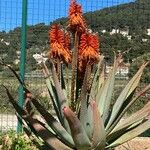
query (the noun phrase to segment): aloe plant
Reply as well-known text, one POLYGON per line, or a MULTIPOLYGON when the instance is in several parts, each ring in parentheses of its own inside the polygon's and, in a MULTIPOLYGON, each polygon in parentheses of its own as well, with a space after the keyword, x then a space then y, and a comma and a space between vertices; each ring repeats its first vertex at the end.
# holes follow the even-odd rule
MULTIPOLYGON (((22 123, 25 131, 30 138, 34 134, 43 141, 43 144, 47 145, 51 149, 66 149, 89 150, 100 150, 111 149, 137 136, 150 128, 150 121, 149 117, 150 113, 150 101, 140 110, 120 122, 120 121, 130 106, 144 93, 150 89, 150 84, 145 87, 140 93, 135 93, 144 69, 149 62, 145 62, 124 88, 113 105, 111 104, 113 97, 116 71, 123 60, 121 55, 114 57, 114 61, 112 69, 107 76, 105 73, 104 62, 104 56, 99 54, 99 44, 98 35, 89 31, 82 15, 81 6, 74 0, 71 3, 69 11, 69 23, 67 28, 70 32, 65 31, 61 29, 60 25, 54 25, 50 31, 50 51, 47 58, 43 58, 43 56, 36 54, 34 56, 42 70, 46 81, 45 81, 56 116, 54 116, 40 104, 40 101, 31 92, 28 86, 24 83, 13 69, 12 67, 1 62, 1 64, 9 68, 14 74, 24 89, 25 93, 25 103, 23 108, 21 108, 12 96, 8 89, 4 86, 10 101, 14 107, 17 113, 16 114, 18 118, 22 123), (33 111, 34 106, 44 120, 43 122, 37 119, 33 111), (68 35, 72 36, 73 45, 72 48, 72 52, 70 51, 71 47, 68 35)), ((32 139, 34 141, 33 136, 32 139)))

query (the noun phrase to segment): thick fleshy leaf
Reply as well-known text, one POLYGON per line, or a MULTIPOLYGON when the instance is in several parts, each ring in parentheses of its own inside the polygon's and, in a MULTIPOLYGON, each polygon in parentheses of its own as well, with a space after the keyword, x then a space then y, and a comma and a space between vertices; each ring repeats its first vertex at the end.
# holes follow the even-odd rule
POLYGON ((125 133, 119 138, 108 146, 107 149, 109 147, 113 147, 118 145, 123 144, 123 143, 128 141, 139 135, 149 129, 150 129, 150 119, 146 121, 145 122, 140 124, 140 125, 133 129, 132 129, 129 131, 125 133))
POLYGON ((100 89, 104 82, 104 65, 102 65, 103 63, 104 56, 100 56, 100 60, 97 66, 97 69, 94 75, 92 83, 91 88, 89 99, 89 102, 94 99, 96 99, 96 94, 97 96, 98 89, 100 89))
POLYGON ((59 120, 63 125, 63 120, 61 114, 61 110, 60 112, 61 108, 60 105, 61 105, 57 95, 56 89, 53 82, 52 81, 51 77, 47 77, 49 78, 46 78, 46 83, 50 97, 51 97, 52 103, 54 107, 54 109, 59 120))
POLYGON ((106 141, 106 137, 105 133, 104 124, 99 112, 97 105, 95 101, 93 101, 91 102, 93 113, 93 128, 92 143, 92 147, 95 148, 102 150, 104 150, 106 141))
MULTIPOLYGON (((55 88, 53 88, 54 86, 52 85, 54 85, 52 81, 50 76, 48 75, 50 74, 48 70, 48 69, 45 64, 42 64, 43 68, 43 71, 46 78, 46 83, 51 97, 55 110, 59 120, 61 121, 59 122, 63 122, 63 120, 61 116, 60 112, 58 108, 59 108, 58 105, 59 107, 59 102, 57 94, 55 88)), ((19 76, 16 72, 11 66, 4 64, 2 64, 9 68, 18 80, 19 82, 23 87, 26 92, 30 93, 30 92, 27 88, 24 82, 23 83, 19 76)))
POLYGON ((28 115, 26 111, 20 107, 16 101, 14 99, 7 88, 8 87, 2 86, 5 88, 7 95, 9 99, 9 101, 13 106, 18 114, 22 116, 27 116, 28 115))
POLYGON ((27 126, 23 125, 23 130, 32 142, 36 147, 38 149, 40 149, 42 145, 33 137, 31 131, 29 130, 27 126))
MULTIPOLYGON (((102 68, 102 69, 98 79, 98 85, 97 83, 96 93, 98 93, 99 90, 100 92, 102 87, 103 87, 105 80, 105 65, 103 63, 102 68)), ((96 94, 96 95, 97 95, 98 94, 96 94)))
POLYGON ((25 84, 24 83, 16 72, 11 66, 4 63, 0 61, 0 64, 8 68, 15 76, 20 83, 21 85, 25 86, 25 84))
POLYGON ((36 140, 38 139, 34 137, 32 133, 34 133, 36 136, 36 132, 33 128, 33 126, 32 128, 30 124, 29 126, 29 122, 28 124, 26 117, 24 121, 23 121, 19 115, 17 113, 16 115, 17 117, 19 122, 22 124, 23 130, 30 139, 35 146, 39 149, 41 148, 42 141, 40 141, 40 143, 36 140), (26 121, 26 125, 25 122, 23 122, 26 121))
POLYGON ((103 87, 99 90, 97 95, 96 100, 98 103, 98 107, 100 111, 100 113, 103 117, 104 123, 106 119, 107 119, 110 105, 113 92, 114 87, 115 75, 116 72, 119 64, 121 60, 121 57, 116 58, 118 59, 115 58, 114 63, 114 65, 108 76, 108 77, 103 85, 103 87))
POLYGON ((54 64, 51 62, 50 64, 50 68, 52 73, 52 77, 57 93, 58 97, 60 101, 61 107, 62 109, 65 105, 66 107, 66 99, 62 89, 59 81, 57 75, 54 64))
POLYGON ((140 68, 138 71, 129 82, 125 87, 117 99, 113 107, 109 121, 106 127, 106 130, 110 127, 115 120, 117 115, 118 115, 118 113, 120 110, 122 106, 125 102, 131 95, 135 89, 136 89, 138 85, 142 74, 145 67, 146 67, 147 63, 144 63, 140 68))
POLYGON ((51 73, 52 73, 52 77, 51 79, 49 71, 47 67, 43 62, 42 66, 43 72, 45 76, 46 80, 47 87, 51 98, 52 100, 53 105, 58 118, 61 123, 65 128, 65 130, 66 128, 68 132, 69 130, 69 126, 65 118, 64 117, 64 113, 63 115, 62 108, 66 105, 67 105, 65 96, 57 75, 55 67, 52 61, 49 61, 50 65, 51 73))
POLYGON ((32 133, 29 128, 25 125, 23 125, 23 129, 24 131, 27 135, 29 138, 32 134, 32 133))
POLYGON ((37 135, 42 138, 44 142, 46 142, 49 147, 54 150, 59 149, 61 149, 61 147, 66 147, 67 150, 67 148, 64 144, 60 142, 54 134, 45 127, 44 126, 41 122, 36 119, 32 118, 28 116, 26 119, 28 120, 29 124, 33 127, 36 132, 37 135))
MULTIPOLYGON (((47 143, 50 148, 55 150, 56 149, 60 149, 61 147, 60 148, 61 143, 52 132, 45 128, 39 120, 38 122, 38 120, 31 117, 26 113, 26 111, 21 108, 13 98, 9 92, 9 90, 5 87, 7 94, 9 98, 10 103, 11 102, 18 114, 22 116, 22 117, 30 127, 32 131, 33 128, 35 134, 37 134, 39 136, 47 143), (59 144, 57 145, 54 143, 58 142, 59 144)), ((64 147, 66 146, 62 144, 63 148, 64 147)))
POLYGON ((79 116, 82 125, 83 125, 84 128, 89 138, 91 139, 93 130, 92 119, 93 118, 91 113, 93 112, 89 110, 92 108, 89 106, 87 105, 89 105, 87 100, 88 94, 89 79, 91 76, 91 65, 87 65, 85 74, 82 87, 81 89, 80 100, 81 105, 80 108, 80 118, 79 116))
POLYGON ((146 120, 146 119, 150 114, 150 102, 148 102, 143 108, 132 115, 119 123, 114 129, 108 136, 107 139, 108 137, 108 141, 110 138, 110 140, 116 137, 116 136, 120 136, 120 134, 122 134, 127 131, 125 130, 127 129, 134 124, 138 123, 139 125, 142 121, 146 120))
POLYGON ((59 81, 57 75, 54 64, 52 63, 54 62, 50 62, 50 67, 52 74, 52 76, 55 88, 56 88, 57 95, 60 103, 60 110, 61 116, 63 120, 63 125, 68 132, 70 129, 68 124, 64 116, 63 111, 63 107, 67 106, 66 98, 62 89, 59 81))
POLYGON ((112 131, 116 126, 120 120, 129 108, 139 97, 140 99, 141 94, 142 95, 150 89, 150 84, 148 85, 141 91, 137 94, 136 95, 127 105, 126 104, 122 111, 117 117, 115 121, 114 121, 112 125, 109 129, 108 131, 107 129, 107 133, 108 135, 111 131, 112 133, 112 131))
POLYGON ((32 98, 32 100, 31 98, 32 102, 38 111, 43 117, 48 124, 58 136, 59 136, 61 141, 65 143, 67 145, 73 148, 75 146, 73 140, 71 136, 58 121, 46 110, 44 108, 36 99, 32 98))
POLYGON ((68 107, 64 107, 64 114, 66 118, 68 121, 71 131, 72 136, 75 143, 77 149, 80 150, 87 150, 91 148, 91 144, 89 139, 81 123, 80 122, 80 121, 72 110, 68 107))

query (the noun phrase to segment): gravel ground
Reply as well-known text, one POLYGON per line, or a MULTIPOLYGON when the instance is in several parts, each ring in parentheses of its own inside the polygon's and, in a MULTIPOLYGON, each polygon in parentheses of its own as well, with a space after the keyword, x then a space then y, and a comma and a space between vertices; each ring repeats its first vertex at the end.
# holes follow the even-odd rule
POLYGON ((117 147, 115 150, 150 150, 150 138, 146 137, 137 137, 133 139, 132 140, 127 142, 122 145, 117 147))

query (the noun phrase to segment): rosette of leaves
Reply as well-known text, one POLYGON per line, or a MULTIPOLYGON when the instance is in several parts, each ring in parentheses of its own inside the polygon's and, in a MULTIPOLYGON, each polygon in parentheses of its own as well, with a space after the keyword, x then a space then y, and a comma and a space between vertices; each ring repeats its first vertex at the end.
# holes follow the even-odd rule
POLYGON ((104 76, 104 71, 102 63, 102 56, 101 60, 97 66, 96 72, 93 76, 93 78, 90 90, 86 88, 89 86, 87 84, 89 80, 88 78, 88 67, 87 67, 82 86, 78 98, 79 99, 76 103, 76 109, 74 112, 69 106, 64 76, 62 75, 59 81, 56 70, 53 61, 49 62, 49 70, 46 66, 44 62, 40 62, 46 79, 46 84, 56 113, 55 117, 47 110, 41 105, 39 100, 34 97, 28 88, 25 83, 24 84, 16 73, 10 66, 6 65, 15 75, 20 83, 24 88, 26 95, 25 103, 23 108, 20 107, 17 102, 13 98, 9 90, 5 87, 9 100, 12 104, 16 110, 18 118, 23 121, 24 129, 28 135, 32 136, 31 132, 32 133, 41 138, 46 145, 52 149, 60 149, 61 147, 65 149, 70 148, 70 149, 87 150, 97 149, 100 150, 106 149, 113 148, 137 136, 150 128, 150 121, 149 117, 150 113, 150 104, 149 102, 140 110, 128 117, 123 121, 119 122, 129 107, 145 92, 150 88, 150 85, 148 85, 139 93, 133 96, 135 92, 141 77, 143 71, 147 64, 148 63, 144 63, 133 77, 129 82, 124 88, 112 106, 111 103, 113 92, 115 78, 115 74, 120 62, 120 57, 114 60, 114 65, 106 79, 104 76), (32 111, 33 106, 35 107, 41 116, 45 120, 46 121, 42 122, 35 117, 32 111), (68 147, 63 146, 65 145, 68 147))

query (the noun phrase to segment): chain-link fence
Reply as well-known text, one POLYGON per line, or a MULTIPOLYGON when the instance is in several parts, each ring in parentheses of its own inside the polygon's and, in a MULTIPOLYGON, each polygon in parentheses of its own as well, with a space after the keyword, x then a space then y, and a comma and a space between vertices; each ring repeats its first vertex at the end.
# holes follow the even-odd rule
MULTIPOLYGON (((113 59, 113 50, 117 53, 122 53, 124 58, 124 62, 118 71, 117 78, 118 80, 117 85, 124 85, 124 81, 128 80, 129 67, 131 64, 131 76, 134 71, 139 65, 137 62, 150 59, 150 0, 77 0, 82 6, 85 18, 89 28, 98 33, 100 37, 100 52, 105 55, 107 69, 105 70, 109 72, 113 59)), ((35 61, 32 56, 36 53, 47 53, 49 50, 49 41, 48 32, 52 23, 58 23, 64 26, 67 24, 68 9, 70 2, 69 0, 28 0, 27 11, 27 29, 26 58, 26 73, 25 75, 27 83, 36 95, 41 98, 49 109, 51 107, 48 101, 47 92, 42 74, 39 68, 37 68, 35 61)), ((22 4, 22 1, 18 0, 0 0, 0 58, 5 62, 12 65, 15 70, 19 72, 20 59, 21 39, 22 4)), ((14 116, 14 112, 10 104, 8 103, 8 99, 2 86, 0 86, 0 130, 4 130, 9 128, 16 127, 16 119, 14 116)), ((16 99, 18 99, 18 87, 19 85, 12 74, 7 68, 0 66, 0 84, 6 85, 11 91, 16 99)), ((142 82, 149 83, 150 81, 149 70, 147 69, 142 82)))

